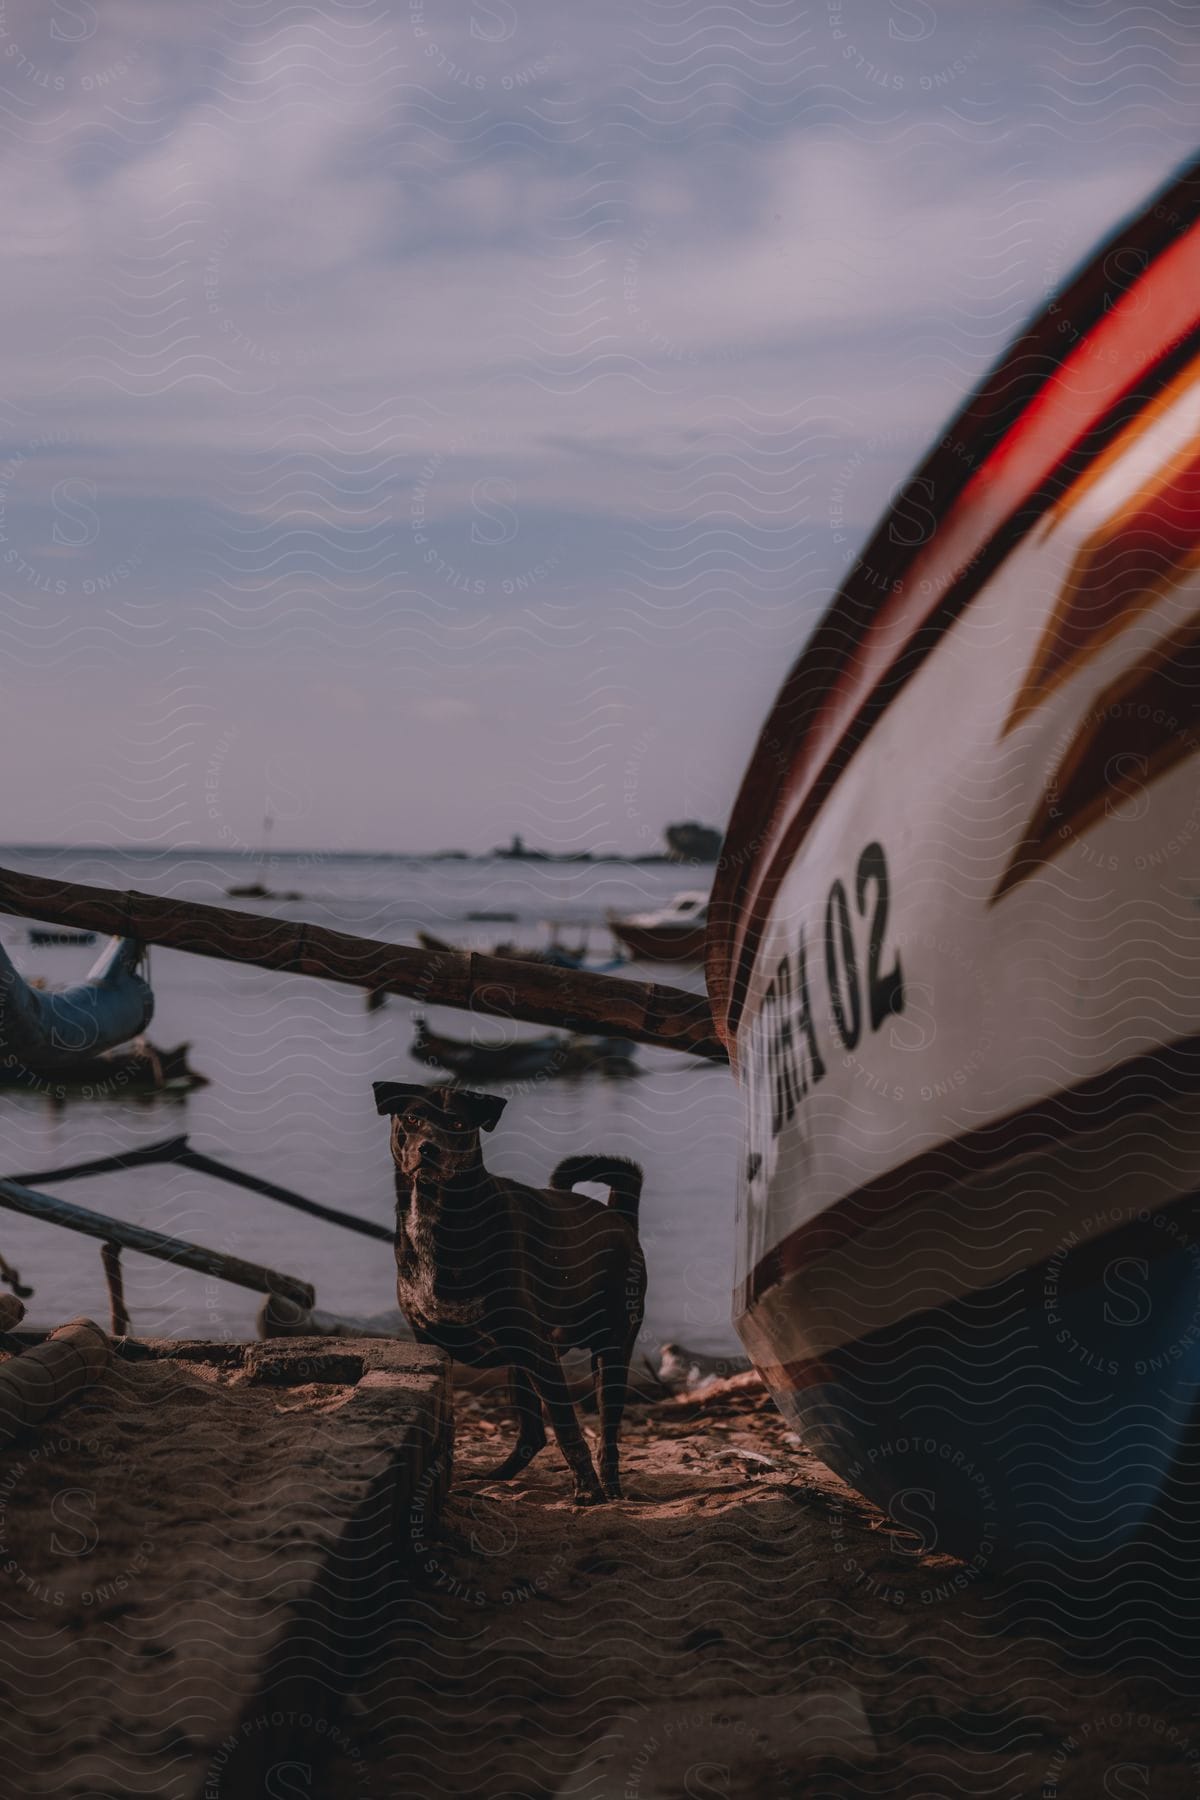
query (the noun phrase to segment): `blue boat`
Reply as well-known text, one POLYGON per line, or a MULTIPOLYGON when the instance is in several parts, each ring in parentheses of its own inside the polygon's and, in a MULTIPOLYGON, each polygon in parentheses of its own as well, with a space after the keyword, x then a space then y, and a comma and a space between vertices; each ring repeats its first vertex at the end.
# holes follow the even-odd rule
POLYGON ((66 1071, 87 1064, 106 1051, 139 1036, 150 1023, 154 1008, 153 991, 141 972, 146 958, 145 947, 135 939, 112 936, 84 980, 59 991, 47 991, 27 983, 0 946, 0 1061, 9 1071, 24 1068, 39 1072, 66 1071))

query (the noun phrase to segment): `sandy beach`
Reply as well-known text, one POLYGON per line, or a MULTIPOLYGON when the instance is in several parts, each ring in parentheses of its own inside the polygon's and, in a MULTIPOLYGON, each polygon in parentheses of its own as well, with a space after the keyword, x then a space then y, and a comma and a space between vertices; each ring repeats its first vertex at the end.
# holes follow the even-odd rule
POLYGON ((805 1451, 752 1374, 715 1384, 706 1396, 634 1404, 624 1432, 625 1501, 581 1512, 570 1505, 566 1471, 551 1447, 513 1484, 488 1483, 485 1472, 506 1452, 512 1431, 499 1395, 458 1395, 454 1485, 438 1525, 415 1524, 414 1577, 405 1616, 381 1663, 352 1699, 345 1729, 353 1747, 339 1759, 330 1792, 339 1800, 397 1794, 550 1800, 550 1796, 792 1796, 836 1800, 859 1796, 999 1796, 1006 1800, 1093 1800, 1107 1792, 1176 1797, 1200 1793, 1200 1737, 1185 1685, 1167 1656, 1117 1666, 1096 1656, 1096 1645, 1036 1624, 1002 1579, 944 1556, 929 1555, 805 1451))

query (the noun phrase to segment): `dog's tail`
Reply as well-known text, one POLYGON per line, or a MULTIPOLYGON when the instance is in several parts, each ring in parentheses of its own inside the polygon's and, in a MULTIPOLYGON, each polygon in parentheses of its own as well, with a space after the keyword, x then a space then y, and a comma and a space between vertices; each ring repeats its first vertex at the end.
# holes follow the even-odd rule
POLYGON ((617 1156, 582 1154, 565 1158, 555 1169, 550 1179, 550 1188, 561 1190, 569 1189, 582 1181, 608 1184, 610 1190, 609 1205, 632 1224, 637 1224, 643 1177, 641 1166, 629 1159, 617 1156))

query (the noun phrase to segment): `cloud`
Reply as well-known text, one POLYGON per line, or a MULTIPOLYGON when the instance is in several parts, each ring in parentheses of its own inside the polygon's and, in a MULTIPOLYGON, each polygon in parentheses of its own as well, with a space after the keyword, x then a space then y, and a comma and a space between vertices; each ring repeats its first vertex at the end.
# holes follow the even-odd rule
MULTIPOLYGON (((543 0, 466 0, 461 8, 362 0, 244 9, 135 0, 6 0, 0 16, 0 223, 8 251, 0 361, 2 551, 0 617, 10 696, 34 668, 51 712, 83 669, 103 683, 109 712, 88 710, 89 743, 118 733, 182 675, 211 719, 237 717, 246 742, 292 742, 295 706, 328 723, 305 831, 332 843, 394 803, 387 740, 417 755, 417 724, 445 726, 447 767, 413 792, 402 829, 415 842, 495 838, 470 772, 504 773, 508 807, 545 786, 580 717, 611 704, 607 798, 597 816, 579 794, 579 829, 630 839, 618 780, 623 743, 652 735, 658 747, 644 790, 669 812, 672 787, 727 806, 770 690, 892 487, 1009 336, 1112 220, 1154 186, 1191 140, 1192 31, 1180 29, 1169 66, 1153 33, 1123 24, 1109 47, 1097 18, 1022 6, 983 39, 977 6, 873 6, 613 7, 569 14, 543 0), (360 816, 337 804, 338 787, 363 795, 360 816), (388 714, 384 691, 407 697, 405 717, 388 714), (300 686, 318 655, 326 687, 300 686)), ((15 795, 14 835, 60 830, 63 756, 15 795)), ((202 839, 209 824, 195 783, 175 828, 202 839)), ((119 814, 126 764, 107 764, 119 814)))

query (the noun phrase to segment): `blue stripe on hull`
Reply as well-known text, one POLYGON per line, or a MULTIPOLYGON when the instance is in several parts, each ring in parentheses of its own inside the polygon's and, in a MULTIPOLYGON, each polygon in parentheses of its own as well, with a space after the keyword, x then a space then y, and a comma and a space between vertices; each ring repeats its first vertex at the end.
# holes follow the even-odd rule
POLYGON ((1171 1559, 1190 1564, 1192 1535, 1163 1518, 1159 1505, 1187 1430, 1200 1381, 1200 1278, 1191 1248, 1147 1258, 1109 1238, 1097 1279, 1073 1286, 1065 1265, 1051 1264, 870 1335, 823 1358, 823 1380, 776 1390, 775 1398, 812 1446, 838 1473, 913 1531, 922 1550, 948 1549, 979 1569, 1098 1560, 1150 1531, 1171 1559))

